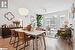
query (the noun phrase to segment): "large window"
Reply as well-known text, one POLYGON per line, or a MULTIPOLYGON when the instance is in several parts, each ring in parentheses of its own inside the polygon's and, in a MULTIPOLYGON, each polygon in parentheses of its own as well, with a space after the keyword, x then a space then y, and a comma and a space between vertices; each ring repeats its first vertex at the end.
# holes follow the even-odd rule
POLYGON ((62 27, 66 18, 68 18, 68 16, 67 11, 63 11, 61 12, 57 12, 53 13, 43 14, 44 20, 43 21, 43 25, 46 29, 48 31, 47 34, 49 37, 55 37, 55 33, 56 35, 58 28, 59 30, 61 26, 62 27))

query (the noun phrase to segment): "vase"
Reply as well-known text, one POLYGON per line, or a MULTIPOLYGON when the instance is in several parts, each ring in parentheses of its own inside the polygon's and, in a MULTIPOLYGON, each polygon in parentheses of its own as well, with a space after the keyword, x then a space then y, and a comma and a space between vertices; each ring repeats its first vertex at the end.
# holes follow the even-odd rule
POLYGON ((32 25, 31 27, 31 23, 30 25, 27 25, 27 30, 30 31, 31 31, 32 25))

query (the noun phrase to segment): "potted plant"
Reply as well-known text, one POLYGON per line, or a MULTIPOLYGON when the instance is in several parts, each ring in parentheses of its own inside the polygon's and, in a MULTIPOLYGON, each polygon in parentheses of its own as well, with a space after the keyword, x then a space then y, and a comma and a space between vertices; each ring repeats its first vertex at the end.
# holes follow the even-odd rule
POLYGON ((39 27, 43 24, 41 22, 43 17, 41 16, 43 15, 36 14, 37 18, 36 16, 37 24, 37 26, 39 27))
POLYGON ((63 27, 64 31, 62 30, 58 30, 58 31, 56 35, 64 39, 71 39, 72 35, 72 31, 73 29, 72 28, 67 26, 66 24, 64 28, 63 27))

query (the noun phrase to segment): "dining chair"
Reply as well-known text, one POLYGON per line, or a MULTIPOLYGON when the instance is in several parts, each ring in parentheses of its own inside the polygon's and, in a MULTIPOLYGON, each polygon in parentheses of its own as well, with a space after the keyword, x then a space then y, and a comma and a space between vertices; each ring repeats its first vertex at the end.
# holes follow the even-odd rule
POLYGON ((9 44, 12 45, 14 46, 12 47, 17 47, 15 45, 17 42, 18 34, 15 30, 11 30, 11 35, 9 44))
POLYGON ((25 50, 25 47, 29 46, 25 44, 29 43, 27 42, 34 39, 33 38, 25 34, 27 33, 23 32, 18 32, 18 40, 16 50, 18 50, 18 47, 21 47, 19 46, 23 45, 23 47, 19 48, 19 50, 24 49, 25 50))

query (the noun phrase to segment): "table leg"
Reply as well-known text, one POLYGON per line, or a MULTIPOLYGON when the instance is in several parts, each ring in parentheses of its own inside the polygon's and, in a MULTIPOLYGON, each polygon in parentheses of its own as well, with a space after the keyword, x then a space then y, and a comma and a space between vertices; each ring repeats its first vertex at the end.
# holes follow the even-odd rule
POLYGON ((33 50, 34 50, 34 38, 33 40, 33 50))
POLYGON ((35 36, 36 48, 36 50, 38 50, 38 43, 37 36, 35 36))
POLYGON ((44 46, 44 50, 46 50, 46 46, 44 34, 43 36, 44 46))
POLYGON ((42 39, 41 38, 43 37, 40 37, 39 39, 40 41, 42 47, 42 39))

